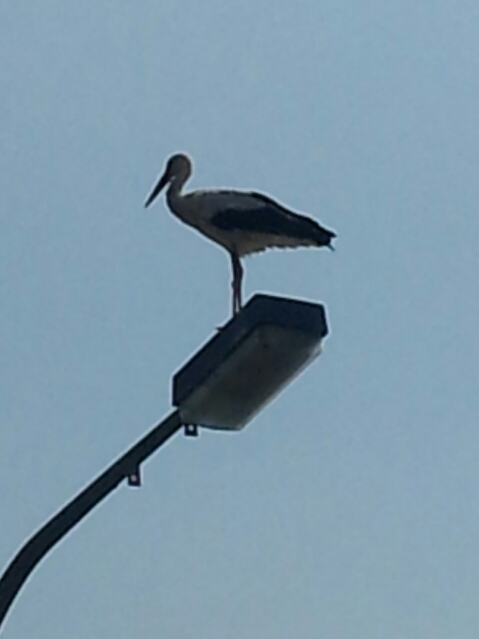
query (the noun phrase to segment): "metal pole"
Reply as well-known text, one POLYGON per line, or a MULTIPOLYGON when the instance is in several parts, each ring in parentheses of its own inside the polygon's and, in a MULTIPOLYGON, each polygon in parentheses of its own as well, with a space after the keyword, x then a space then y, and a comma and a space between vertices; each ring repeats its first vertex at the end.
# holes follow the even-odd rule
POLYGON ((52 518, 24 544, 0 578, 0 628, 13 601, 35 567, 54 545, 61 539, 84 517, 123 481, 139 473, 139 465, 182 427, 178 411, 174 411, 114 463, 52 518))

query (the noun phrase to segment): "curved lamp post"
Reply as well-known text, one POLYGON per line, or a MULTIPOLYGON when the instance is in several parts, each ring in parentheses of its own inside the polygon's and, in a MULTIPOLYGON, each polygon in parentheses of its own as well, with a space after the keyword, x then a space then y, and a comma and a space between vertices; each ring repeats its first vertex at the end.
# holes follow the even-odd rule
POLYGON ((177 408, 74 498, 23 545, 0 578, 0 628, 16 596, 36 566, 54 545, 61 539, 96 506, 125 480, 132 486, 140 486, 140 465, 183 426, 186 435, 198 435, 198 426, 220 430, 240 430, 275 396, 320 353, 321 341, 328 333, 324 307, 318 304, 257 294, 248 303, 239 314, 233 318, 173 376, 173 404, 177 408))

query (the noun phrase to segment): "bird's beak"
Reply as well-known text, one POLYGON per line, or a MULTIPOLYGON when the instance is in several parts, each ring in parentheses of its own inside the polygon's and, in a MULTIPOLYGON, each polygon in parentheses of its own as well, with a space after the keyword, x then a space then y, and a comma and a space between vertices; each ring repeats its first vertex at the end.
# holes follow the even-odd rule
POLYGON ((162 190, 169 181, 168 171, 165 172, 161 177, 156 185, 147 199, 145 203, 145 208, 149 206, 154 200, 162 190))

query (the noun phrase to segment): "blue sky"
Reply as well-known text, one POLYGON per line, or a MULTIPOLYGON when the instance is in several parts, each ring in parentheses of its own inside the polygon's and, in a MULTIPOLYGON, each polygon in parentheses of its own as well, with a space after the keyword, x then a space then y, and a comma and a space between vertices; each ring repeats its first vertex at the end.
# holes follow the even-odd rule
POLYGON ((170 410, 170 377, 230 313, 229 265, 226 253, 177 222, 162 202, 145 212, 143 203, 168 154, 184 149, 196 160, 191 187, 223 186, 261 190, 338 232, 337 251, 273 251, 246 260, 246 295, 259 291, 324 302, 332 329, 320 359, 240 434, 203 433, 197 441, 177 436, 145 465, 142 490, 119 489, 48 556, 26 585, 7 619, 4 637, 90 637, 198 639, 288 638, 477 638, 478 629, 478 455, 477 337, 479 82, 477 73, 479 10, 476 2, 348 1, 152 2, 19 2, 0 6, 0 269, 1 529, 0 564, 6 565, 26 538, 109 463, 170 410))

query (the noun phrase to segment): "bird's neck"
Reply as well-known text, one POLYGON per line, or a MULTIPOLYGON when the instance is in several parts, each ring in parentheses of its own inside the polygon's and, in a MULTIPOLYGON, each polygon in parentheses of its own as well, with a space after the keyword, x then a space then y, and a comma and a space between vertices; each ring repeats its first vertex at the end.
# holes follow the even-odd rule
POLYGON ((194 225, 194 217, 189 209, 181 193, 183 185, 183 182, 171 182, 166 194, 166 198, 169 209, 178 217, 187 224, 194 225))
POLYGON ((167 202, 170 208, 173 209, 177 206, 181 198, 181 193, 183 185, 183 182, 176 180, 170 183, 167 191, 166 196, 167 202))

